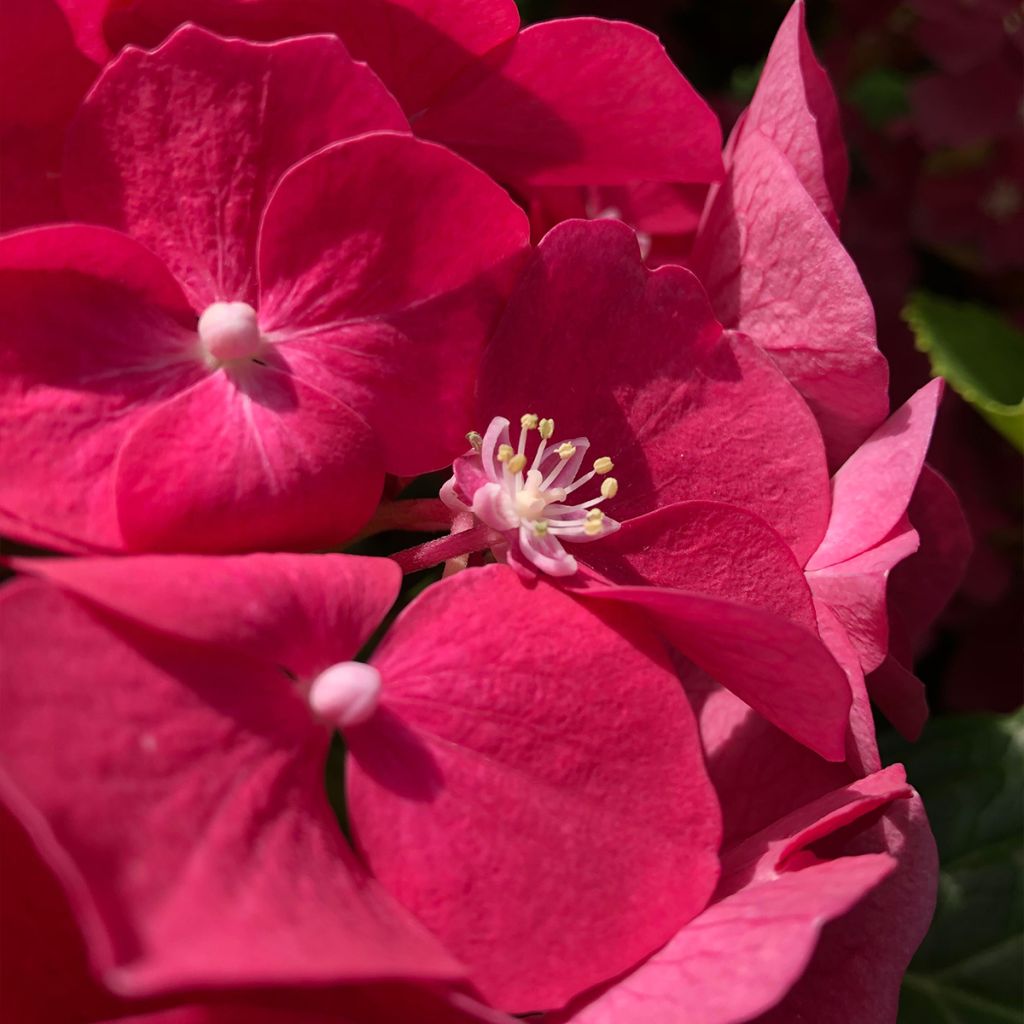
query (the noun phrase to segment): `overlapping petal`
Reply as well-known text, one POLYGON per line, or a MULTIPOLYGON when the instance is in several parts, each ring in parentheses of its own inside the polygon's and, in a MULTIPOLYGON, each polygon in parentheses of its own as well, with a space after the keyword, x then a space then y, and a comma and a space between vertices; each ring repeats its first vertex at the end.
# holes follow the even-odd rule
POLYGON ((377 133, 326 149, 292 169, 275 193, 266 212, 260 238, 260 318, 265 330, 280 346, 296 377, 343 401, 372 424, 389 472, 412 475, 441 467, 460 451, 471 422, 473 372, 483 341, 492 328, 524 257, 528 238, 527 218, 502 189, 465 161, 438 146, 397 134, 377 133))
POLYGON ((838 104, 828 76, 816 58, 806 31, 804 1, 796 0, 777 32, 749 106, 743 114, 737 137, 749 132, 761 132, 771 140, 792 166, 801 183, 832 227, 836 229, 845 198, 848 173, 848 163, 840 125, 838 104))
POLYGON ((329 143, 371 130, 407 128, 407 122, 390 93, 368 68, 352 60, 339 40, 329 37, 310 37, 263 45, 223 39, 194 26, 184 26, 153 53, 129 48, 109 65, 83 105, 69 133, 64 188, 71 217, 115 227, 137 238, 164 259, 199 311, 214 301, 255 301, 257 293, 255 249, 260 219, 270 194, 282 174, 292 164, 329 143))
MULTIPOLYGON (((330 734, 317 723, 285 669, 294 638, 259 649, 228 648, 215 623, 215 646, 167 618, 184 584, 172 560, 132 561, 73 569, 66 578, 89 592, 85 602, 39 580, 22 580, 4 589, 3 715, 0 743, 5 790, 19 804, 29 805, 39 824, 34 837, 72 897, 94 963, 110 986, 124 994, 140 995, 201 987, 337 982, 394 976, 441 979, 459 974, 456 963, 376 886, 349 852, 323 792, 323 763, 330 734), (125 620, 116 610, 135 583, 149 592, 149 601, 125 620), (157 630, 139 623, 153 616, 157 630)), ((217 595, 218 559, 192 563, 191 584, 225 610, 245 577, 261 579, 266 599, 245 604, 249 634, 261 622, 280 633, 274 614, 300 590, 322 588, 326 565, 316 556, 269 556, 234 562, 226 595, 217 595)), ((338 639, 348 658, 354 654, 393 574, 375 563, 336 557, 344 572, 332 580, 332 601, 313 596, 300 603, 323 610, 369 600, 365 614, 330 613, 354 626, 338 639)), ((178 622, 187 623, 187 606, 178 606, 178 622)), ((309 630, 311 642, 328 622, 309 630)))
POLYGON ((502 181, 523 185, 582 184, 624 184, 634 181, 712 181, 721 175, 720 130, 716 117, 669 60, 656 36, 634 25, 580 17, 533 25, 467 68, 441 92, 414 122, 414 131, 454 148, 502 181), (574 55, 569 65, 562 58, 568 46, 574 55))
POLYGON ((692 265, 709 292, 716 313, 725 325, 744 331, 769 353, 814 410, 826 440, 832 465, 839 465, 883 420, 888 409, 886 363, 876 345, 873 308, 855 267, 781 149, 762 131, 742 132, 732 152, 727 177, 709 203, 692 253, 692 265))
MULTIPOLYGON (((657 953, 634 971, 551 1020, 599 1024, 660 1024, 738 1024, 773 1007, 803 972, 820 942, 824 948, 823 924, 865 905, 888 877, 905 887, 916 911, 906 933, 920 929, 918 908, 927 909, 934 901, 935 866, 901 841, 902 833, 872 835, 871 814, 884 807, 888 826, 896 830, 907 820, 904 806, 914 798, 897 767, 835 792, 796 811, 726 853, 723 877, 712 905, 657 953)), ((855 998, 857 981, 852 970, 839 976, 830 994, 809 1005, 820 1007, 833 998, 842 1001, 848 987, 855 998)), ((869 918, 871 930, 853 940, 864 949, 884 934, 886 923, 869 918)), ((914 843, 927 845, 927 828, 915 814, 914 843)), ((892 999, 891 985, 884 985, 885 999, 892 999)))
POLYGON ((559 1005, 583 988, 626 968, 653 949, 702 908, 717 879, 718 812, 700 760, 696 731, 688 704, 654 637, 615 608, 599 614, 546 582, 527 589, 509 567, 495 566, 465 572, 429 590, 401 616, 372 660, 385 682, 378 716, 347 734, 351 755, 347 783, 355 837, 375 875, 471 968, 471 979, 495 1005, 520 1011, 559 1005))
POLYGON ((479 422, 529 411, 554 418, 561 430, 589 437, 593 454, 612 457, 621 488, 608 512, 622 520, 680 500, 705 499, 728 502, 757 513, 783 536, 801 559, 811 554, 823 535, 828 514, 826 471, 820 433, 806 406, 766 356, 741 335, 723 335, 698 282, 684 269, 670 266, 649 272, 642 263, 634 235, 620 222, 568 222, 553 230, 536 250, 486 351, 478 387, 479 422))

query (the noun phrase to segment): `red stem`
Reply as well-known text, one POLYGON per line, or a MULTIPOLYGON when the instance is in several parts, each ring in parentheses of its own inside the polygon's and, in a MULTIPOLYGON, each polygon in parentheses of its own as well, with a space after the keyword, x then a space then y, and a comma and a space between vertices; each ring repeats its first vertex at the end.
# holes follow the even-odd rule
POLYGON ((402 568, 403 573, 407 574, 431 567, 453 558, 483 550, 490 546, 493 534, 491 529, 483 524, 474 528, 433 540, 399 552, 391 556, 402 568))

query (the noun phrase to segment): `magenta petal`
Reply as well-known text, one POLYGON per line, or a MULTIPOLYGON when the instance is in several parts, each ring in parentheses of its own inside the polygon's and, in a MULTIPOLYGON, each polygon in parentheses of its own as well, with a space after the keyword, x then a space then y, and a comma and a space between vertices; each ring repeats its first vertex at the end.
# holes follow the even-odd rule
POLYGON ((834 565, 867 551, 885 538, 905 514, 923 465, 944 383, 937 378, 918 391, 862 444, 834 475, 832 483, 832 511, 826 535, 806 566, 809 571, 834 565))
POLYGON ((76 216, 120 228, 139 239, 164 258, 199 309, 217 300, 256 302, 256 231, 268 196, 287 167, 330 142, 371 130, 408 128, 394 99, 368 68, 352 60, 337 38, 309 37, 265 45, 222 39, 194 26, 184 26, 154 53, 128 48, 108 66, 83 105, 70 131, 64 180, 67 203, 76 216))
POLYGON ((706 286, 716 312, 725 325, 744 331, 771 355, 812 408, 824 434, 832 463, 841 463, 887 415, 887 364, 876 346, 873 308, 856 268, 779 148, 761 132, 744 133, 736 146, 727 178, 712 201, 694 247, 692 265, 706 286))
POLYGON ((0 989, 5 1020, 22 1024, 78 1024, 116 1017, 120 1002, 104 990, 89 969, 84 941, 60 883, 41 857, 30 830, 39 823, 30 811, 21 822, 6 803, 0 800, 0 862, 3 866, 3 898, 0 902, 0 989))
POLYGON ((352 754, 348 770, 349 808, 358 844, 376 877, 470 967, 470 980, 497 1006, 522 1011, 561 1005, 578 991, 630 966, 664 941, 703 907, 717 879, 718 811, 704 771, 692 713, 656 639, 613 608, 605 618, 547 583, 528 588, 505 566, 469 570, 428 589, 399 619, 372 660, 385 679, 381 713, 346 736, 352 754))
POLYGON ((924 686, 916 676, 901 665, 893 656, 889 654, 867 678, 867 685, 872 699, 887 718, 907 740, 914 741, 919 738, 929 715, 929 710, 924 686))
POLYGON ((878 747, 872 708, 860 656, 839 618, 829 606, 816 599, 814 603, 819 635, 847 676, 852 695, 852 702, 850 714, 850 728, 847 739, 847 764, 856 775, 863 776, 879 771, 882 767, 878 747))
POLYGON ((126 547, 137 550, 237 551, 280 546, 304 549, 334 547, 354 535, 373 513, 383 488, 383 473, 379 451, 366 423, 343 403, 293 375, 283 363, 247 364, 232 377, 224 370, 158 406, 134 424, 118 457, 115 488, 118 515, 126 547))
POLYGON ((761 516, 785 538, 801 561, 811 553, 824 533, 828 514, 827 473, 820 433, 812 415, 775 366, 747 338, 722 336, 698 281, 681 267, 664 267, 651 273, 642 263, 634 234, 620 222, 567 222, 553 229, 538 247, 485 354, 478 391, 478 430, 498 414, 514 419, 526 411, 555 418, 558 431, 590 438, 592 455, 613 457, 621 489, 605 510, 620 521, 677 501, 706 498, 735 504, 761 516))
POLYGON ((45 579, 139 625, 184 640, 217 646, 286 667, 294 676, 311 677, 334 663, 353 659, 396 599, 402 575, 391 560, 344 555, 253 554, 235 557, 142 555, 129 559, 17 559, 14 567, 45 579))
MULTIPOLYGON (((818 943, 824 923, 848 912, 897 870, 897 859, 885 850, 861 853, 859 836, 851 842, 838 830, 851 823, 861 828, 869 812, 888 805, 886 813, 899 818, 908 791, 898 771, 885 773, 831 794, 780 821, 729 854, 732 875, 724 875, 713 904, 678 933, 661 951, 587 1003, 581 998, 578 1011, 556 1015, 551 1024, 675 1024, 682 1020, 703 1024, 739 1024, 773 1006, 803 973, 818 943), (824 841, 838 848, 828 851, 834 859, 819 859, 812 844, 824 841)), ((785 1022, 819 1019, 813 1013, 807 1017, 788 1017, 785 1022)), ((816 1009, 829 1004, 824 994, 816 1009)), ((863 1022, 889 1018, 864 1016, 863 1022)))
POLYGON ((622 523, 620 529, 580 552, 580 559, 615 584, 640 584, 686 590, 757 606, 811 629, 815 627, 814 607, 804 576, 787 543, 762 519, 741 509, 716 502, 694 501, 673 504, 622 523))
POLYGON ((872 573, 861 575, 837 576, 824 572, 808 574, 811 589, 816 598, 825 603, 838 618, 857 652, 864 672, 871 672, 884 660, 888 647, 888 620, 886 606, 886 578, 884 573, 872 573))
POLYGON ((642 610, 669 642, 694 663, 785 732, 830 761, 843 761, 851 700, 849 683, 839 665, 814 633, 762 609, 705 595, 654 587, 620 586, 603 588, 595 586, 581 593, 589 600, 622 602, 642 610))
MULTIPOLYGON (((410 117, 420 113, 458 72, 516 34, 519 26, 519 11, 513 0, 361 0, 357 3, 330 3, 331 29, 337 33, 356 57, 367 62, 382 79, 410 117)), ((328 24, 321 24, 317 30, 326 32, 328 24)), ((295 8, 294 0, 284 0, 289 7, 295 8)))
POLYGON ((379 133, 334 146, 297 165, 284 179, 269 204, 260 239, 261 326, 281 344, 296 375, 346 402, 369 422, 380 439, 390 472, 408 476, 441 467, 465 449, 476 363, 485 339, 492 329, 529 243, 526 215, 499 186, 462 159, 436 145, 397 134, 379 133))
POLYGON ((836 229, 845 198, 849 168, 841 128, 837 101, 828 76, 816 58, 806 31, 803 0, 796 0, 776 35, 750 104, 743 116, 741 132, 759 131, 771 139, 793 167, 801 183, 832 227, 836 229))
POLYGON ((367 62, 411 116, 423 109, 438 90, 466 65, 514 35, 519 25, 518 10, 513 0, 367 0, 340 2, 333 0, 169 0, 135 0, 129 5, 118 5, 107 13, 103 30, 115 50, 126 44, 156 46, 182 22, 193 21, 222 35, 266 41, 316 33, 336 34, 356 59, 367 62))
POLYGON ((879 822, 844 845, 844 852, 870 857, 884 851, 897 860, 897 869, 843 917, 826 925, 811 961, 799 982, 773 1011, 757 1019, 755 1024, 791 1024, 795 1021, 820 1019, 820 1007, 829 1006, 829 1024, 858 1024, 896 1020, 900 988, 906 968, 926 932, 934 909, 938 866, 935 844, 920 798, 915 794, 891 804, 879 822))
POLYGON ((369 879, 347 847, 324 793, 323 766, 329 737, 283 670, 267 662, 151 632, 102 614, 40 581, 19 581, 3 589, 2 719, 0 742, 4 778, 41 819, 37 841, 70 893, 93 960, 109 986, 128 996, 219 986, 329 984, 386 977, 451 977, 459 967, 369 879))
POLYGON ((580 1012, 555 1019, 576 1024, 678 1024, 683 1020, 704 1024, 738 1024, 775 1003, 798 978, 812 955, 823 923, 844 913, 892 871, 895 863, 886 856, 862 856, 823 863, 738 892, 708 909, 651 959, 580 1012))
POLYGON ((114 503, 111 468, 127 429, 164 397, 202 378, 207 371, 196 357, 195 317, 167 269, 141 245, 109 229, 78 225, 63 225, 9 235, 0 240, 0 393, 0 459, 5 467, 0 479, 0 498, 6 530, 19 539, 74 550, 86 546, 120 548, 122 540, 114 503))
POLYGON ((416 133, 451 147, 503 182, 521 185, 620 184, 641 181, 705 182, 721 176, 721 134, 716 116, 672 64, 656 36, 634 25, 591 18, 564 19, 532 26, 457 76, 413 123, 416 133))
POLYGON ((942 476, 925 464, 922 470, 908 509, 909 518, 920 536, 920 549, 894 568, 889 578, 888 597, 890 606, 897 610, 913 641, 920 639, 948 602, 963 578, 972 549, 972 538, 957 496, 942 476))
POLYGON ((816 607, 821 637, 845 671, 853 696, 847 745, 847 760, 840 764, 826 762, 776 728, 730 692, 718 686, 703 673, 693 668, 679 673, 697 713, 709 771, 722 808, 726 846, 746 838, 795 810, 854 780, 858 775, 876 772, 880 767, 871 707, 859 661, 842 628, 827 607, 816 607))

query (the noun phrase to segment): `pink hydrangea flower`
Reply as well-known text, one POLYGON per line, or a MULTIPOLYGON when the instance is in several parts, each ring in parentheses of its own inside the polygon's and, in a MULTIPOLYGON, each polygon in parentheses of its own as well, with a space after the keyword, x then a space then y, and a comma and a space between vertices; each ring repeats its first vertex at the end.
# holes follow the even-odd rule
MULTIPOLYGON (((307 1007, 371 1021, 389 1005, 389 994, 336 986, 388 976, 391 1005, 422 1005, 465 978, 502 1009, 555 1009, 576 997, 560 1020, 672 1020, 681 999, 706 1006, 709 1022, 738 1023, 786 998, 795 1005, 826 984, 858 1010, 889 1007, 902 965, 931 912, 935 853, 918 803, 897 768, 778 809, 777 820, 733 834, 719 857, 720 811, 760 790, 744 770, 711 783, 704 769, 701 740, 715 772, 722 747, 743 742, 701 717, 701 734, 657 637, 628 614, 594 608, 544 581, 527 590, 506 566, 473 569, 432 587, 404 612, 368 665, 351 661, 398 590, 398 569, 387 561, 338 556, 255 555, 224 559, 166 556, 25 563, 34 574, 3 589, 1 626, 11 651, 0 676, 6 714, 0 728, 1 792, 74 902, 94 971, 126 1000, 227 986, 240 1005, 179 1010, 180 1021, 236 1021, 255 985, 307 989, 307 1007), (323 794, 323 763, 332 725, 342 728, 348 748, 348 807, 361 863, 349 851, 323 794), (864 993, 856 986, 865 956, 881 983, 864 993), (833 950, 858 947, 856 970, 833 950), (605 984, 652 953, 622 982, 605 984), (711 957, 722 970, 693 970, 711 957), (88 684, 102 665, 104 689, 88 684)), ((491 1019, 465 1003, 441 1000, 436 1020, 491 1019)))
POLYGON ((646 269, 631 231, 613 221, 565 223, 552 231, 536 249, 486 350, 477 388, 478 423, 491 425, 475 450, 458 459, 445 497, 483 525, 427 546, 431 560, 488 547, 523 573, 559 579, 594 601, 627 603, 651 618, 679 650, 785 730, 829 758, 844 758, 851 700, 848 678, 819 640, 811 595, 798 563, 813 552, 825 530, 829 506, 828 479, 820 433, 811 412, 767 356, 743 336, 722 332, 694 275, 678 267, 646 269), (507 412, 523 414, 519 443, 506 440, 507 412), (566 423, 580 433, 551 447, 566 423))
POLYGON ((71 128, 64 186, 70 207, 83 219, 107 226, 65 225, 18 233, 0 239, 0 307, 3 311, 4 474, 0 498, 6 533, 59 548, 227 550, 333 545, 357 532, 378 501, 384 472, 416 474, 445 464, 468 425, 472 365, 514 276, 528 237, 525 216, 497 185, 453 153, 403 133, 405 118, 378 79, 330 37, 311 37, 267 45, 225 40, 188 26, 151 54, 129 49, 107 68, 71 128))
POLYGON ((398 621, 368 666, 350 661, 396 596, 401 573, 389 560, 331 556, 256 555, 224 560, 187 556, 36 563, 45 575, 3 589, 3 630, 22 639, 3 669, 4 721, 0 733, 6 799, 39 822, 42 850, 72 892, 96 968, 120 993, 137 996, 220 985, 335 984, 387 977, 443 982, 463 975, 500 1007, 523 1009, 557 1005, 650 953, 705 904, 718 879, 719 816, 689 705, 657 637, 611 608, 599 614, 548 584, 527 591, 505 566, 470 571, 429 589, 398 621), (377 883, 348 851, 323 792, 323 762, 334 726, 342 728, 349 750, 348 807, 359 848, 377 883), (457 961, 390 901, 378 882, 451 950, 457 961), (84 692, 94 697, 96 730, 80 729, 84 692), (104 687, 82 686, 103 665, 104 687), (580 641, 567 649, 554 621, 580 641), (67 734, 56 760, 50 738, 67 734))

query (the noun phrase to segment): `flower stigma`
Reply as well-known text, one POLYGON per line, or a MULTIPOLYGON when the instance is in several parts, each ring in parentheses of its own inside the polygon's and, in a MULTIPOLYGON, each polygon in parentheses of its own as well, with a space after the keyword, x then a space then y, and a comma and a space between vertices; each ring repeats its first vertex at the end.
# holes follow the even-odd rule
POLYGON ((378 706, 382 685, 380 673, 371 665, 359 662, 342 662, 329 667, 313 680, 308 693, 309 704, 318 717, 340 730, 360 724, 370 718, 378 706))
POLYGON ((610 475, 615 465, 607 455, 594 460, 589 470, 580 475, 591 443, 585 436, 553 443, 555 420, 528 413, 521 416, 518 444, 512 445, 509 420, 495 416, 484 435, 473 432, 467 436, 473 450, 455 463, 455 474, 442 491, 442 497, 450 507, 470 510, 479 521, 502 534, 504 544, 494 553, 504 556, 516 569, 528 569, 523 563, 548 575, 565 577, 576 573, 579 565, 563 544, 594 541, 620 528, 599 506, 618 494, 618 481, 610 475), (597 496, 576 502, 573 496, 596 477, 602 477, 597 496))
POLYGON ((197 330, 202 350, 215 366, 229 361, 254 357, 265 344, 259 328, 255 309, 246 302, 214 302, 204 310, 199 319, 197 330))

